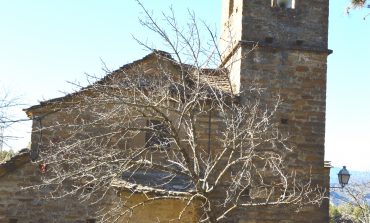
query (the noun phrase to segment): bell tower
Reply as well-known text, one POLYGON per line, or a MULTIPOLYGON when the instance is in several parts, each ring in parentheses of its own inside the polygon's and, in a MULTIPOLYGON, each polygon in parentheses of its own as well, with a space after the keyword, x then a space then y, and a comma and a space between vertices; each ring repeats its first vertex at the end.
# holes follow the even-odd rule
MULTIPOLYGON (((290 136, 290 143, 294 144, 294 149, 286 160, 290 169, 311 176, 313 186, 317 185, 324 189, 329 190, 329 168, 325 167, 324 156, 325 128, 327 56, 332 52, 328 49, 328 26, 329 0, 223 0, 221 30, 220 47, 222 54, 222 66, 228 68, 234 94, 240 95, 241 101, 245 103, 251 84, 265 89, 261 99, 268 103, 273 102, 273 98, 279 96, 281 100, 277 115, 282 131, 286 131, 290 136)), ((275 219, 270 222, 328 222, 328 201, 324 200, 320 207, 310 207, 297 214, 289 213, 283 214, 285 210, 277 208, 256 210, 244 215, 243 219, 252 218, 254 223, 265 222, 269 219, 275 219)))

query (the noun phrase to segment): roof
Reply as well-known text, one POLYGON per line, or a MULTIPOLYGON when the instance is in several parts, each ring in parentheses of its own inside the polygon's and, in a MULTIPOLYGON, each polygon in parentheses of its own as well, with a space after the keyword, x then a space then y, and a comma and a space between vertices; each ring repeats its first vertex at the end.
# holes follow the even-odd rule
POLYGON ((185 176, 173 175, 162 171, 147 169, 149 170, 139 170, 134 173, 129 173, 127 172, 123 174, 121 179, 116 179, 112 184, 112 186, 118 189, 124 190, 128 190, 134 193, 152 193, 158 195, 162 195, 185 196, 191 194, 194 190, 194 186, 189 178, 185 176))
POLYGON ((124 180, 116 180, 112 182, 112 187, 117 188, 115 189, 129 191, 133 193, 146 193, 165 196, 178 196, 183 197, 187 196, 192 193, 190 192, 177 191, 173 191, 165 189, 156 188, 144 185, 139 184, 135 184, 124 180))
POLYGON ((22 149, 15 155, 8 160, 4 162, 0 163, 0 177, 2 177, 8 173, 13 171, 17 169, 27 163, 31 161, 30 156, 30 150, 28 149, 22 149))
POLYGON ((201 69, 202 76, 201 74, 200 77, 200 81, 206 82, 207 83, 213 87, 214 87, 224 92, 228 92, 230 93, 232 92, 231 85, 230 81, 228 77, 228 73, 226 69, 222 68, 220 69, 201 69))
POLYGON ((127 69, 130 69, 146 61, 155 57, 161 59, 171 62, 175 68, 185 67, 188 71, 196 75, 196 73, 200 73, 200 81, 207 83, 211 86, 225 92, 232 92, 231 87, 228 76, 226 70, 222 68, 212 69, 197 69, 193 66, 188 64, 181 64, 176 61, 172 58, 171 54, 163 51, 156 50, 141 59, 135 61, 131 63, 127 64, 112 72, 108 74, 104 77, 93 84, 86 87, 82 88, 78 91, 68 94, 64 96, 40 102, 40 104, 32 106, 24 110, 30 118, 30 111, 49 105, 59 102, 63 102, 82 93, 90 90, 93 85, 103 83, 111 79, 115 76, 125 74, 127 69))

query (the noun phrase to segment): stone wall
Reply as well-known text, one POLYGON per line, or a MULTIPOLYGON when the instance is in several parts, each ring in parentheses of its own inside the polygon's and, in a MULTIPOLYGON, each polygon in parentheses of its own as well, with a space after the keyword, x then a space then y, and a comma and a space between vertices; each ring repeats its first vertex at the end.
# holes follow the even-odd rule
POLYGON ((278 6, 272 7, 271 0, 223 0, 222 19, 221 29, 222 33, 220 42, 221 44, 222 53, 227 54, 231 51, 225 50, 231 41, 235 47, 239 40, 262 44, 266 44, 281 47, 294 47, 302 49, 306 48, 325 49, 328 47, 328 28, 329 0, 312 0, 310 1, 296 0, 294 9, 286 8, 282 8, 278 6), (229 10, 231 2, 234 9, 229 10))
MULTIPOLYGON (((262 46, 252 50, 253 45, 241 43, 242 57, 241 61, 240 74, 232 74, 240 76, 240 90, 244 103, 248 103, 249 88, 254 85, 264 89, 261 99, 265 104, 273 106, 277 99, 281 100, 275 120, 280 123, 280 132, 289 135, 289 142, 294 151, 285 154, 285 161, 291 170, 302 176, 310 178, 312 187, 318 186, 327 191, 329 187, 329 170, 324 165, 325 117, 326 103, 326 66, 327 51, 276 48, 271 46, 262 46)), ((328 202, 326 198, 320 206, 309 206, 295 213, 293 209, 282 207, 246 208, 234 222, 247 223, 263 223, 282 222, 286 223, 299 222, 328 222, 328 202)))
POLYGON ((130 193, 124 191, 121 195, 123 200, 127 200, 127 205, 132 205, 139 204, 144 201, 143 205, 141 205, 130 214, 124 216, 118 221, 121 223, 127 222, 138 223, 170 222, 177 223, 187 223, 198 222, 198 214, 195 206, 193 205, 187 206, 187 202, 182 200, 160 199, 154 201, 149 203, 144 202, 152 195, 141 193, 143 194, 135 194, 134 196, 130 193))
POLYGON ((265 101, 269 102, 273 102, 275 98, 279 96, 281 101, 279 108, 279 116, 281 123, 281 127, 291 134, 299 149, 297 152, 306 152, 305 157, 300 156, 294 165, 299 166, 306 166, 311 164, 323 166, 324 162, 325 113, 326 107, 326 53, 309 52, 309 51, 304 52, 297 50, 277 50, 266 48, 261 48, 250 53, 246 48, 244 62, 241 68, 241 79, 242 85, 247 89, 251 82, 265 89, 264 93, 265 101))
POLYGON ((295 1, 296 5, 294 9, 275 7, 271 7, 271 1, 267 0, 250 0, 244 1, 243 8, 243 21, 242 19, 243 29, 242 40, 259 42, 260 44, 266 43, 280 47, 285 46, 292 46, 300 48, 306 48, 327 49, 328 45, 328 26, 329 0, 312 0, 308 1, 300 0, 295 1), (273 38, 270 42, 268 38, 273 38))
MULTIPOLYGON (((6 163, 13 163, 11 169, 9 168, 0 178, 0 223, 13 222, 21 223, 66 222, 86 222, 87 219, 93 219, 96 217, 93 209, 89 207, 89 205, 81 203, 73 197, 68 197, 61 199, 54 200, 52 199, 43 199, 48 195, 48 191, 44 188, 36 189, 22 189, 33 185, 37 185, 41 183, 41 173, 38 165, 30 162, 28 150, 18 154, 6 163)), ((0 169, 7 164, 0 164, 0 169)))
MULTIPOLYGON (((331 51, 327 49, 328 45, 328 24, 329 0, 317 0, 309 1, 295 0, 295 8, 286 8, 272 5, 270 0, 223 0, 224 5, 222 25, 221 46, 223 54, 224 64, 230 69, 230 77, 234 86, 239 86, 237 92, 241 93, 241 98, 246 104, 250 96, 248 90, 253 85, 264 90, 261 100, 272 107, 278 97, 281 101, 276 118, 280 125, 280 131, 290 136, 289 141, 294 151, 286 154, 285 161, 292 170, 303 175, 310 177, 312 186, 318 186, 327 191, 329 190, 329 170, 324 164, 324 158, 326 97, 326 81, 327 57, 331 51), (233 10, 228 10, 226 6, 233 5, 233 10), (234 42, 231 46, 226 43, 234 42)), ((309 206, 305 208, 298 214, 282 207, 246 209, 236 221, 246 223, 289 222, 328 222, 328 201, 324 200, 320 207, 309 206)))
MULTIPOLYGON (((108 210, 112 207, 113 201, 117 201, 118 194, 130 205, 137 204, 144 200, 144 193, 131 193, 124 191, 119 193, 112 190, 106 197, 104 201, 95 206, 79 202, 74 196, 69 196, 59 199, 50 199, 47 189, 42 187, 38 189, 23 189, 23 188, 42 183, 41 179, 42 174, 38 165, 30 161, 29 151, 24 150, 7 162, 0 164, 0 223, 91 223, 99 219, 98 215, 98 211, 103 209, 108 210)), ((163 222, 188 222, 196 222, 196 211, 193 206, 184 209, 186 202, 179 200, 168 200, 164 199, 148 203, 121 217, 117 216, 118 220, 117 223, 135 222, 136 223, 150 223, 158 221, 163 222), (184 211, 179 220, 179 214, 183 209, 184 211)))
MULTIPOLYGON (((90 220, 96 219, 96 209, 86 204, 81 203, 72 197, 68 197, 56 200, 44 199, 48 192, 42 189, 38 190, 23 190, 21 188, 41 183, 40 178, 42 174, 39 169, 38 165, 30 162, 28 151, 16 155, 7 165, 0 164, 0 223, 16 222, 21 223, 77 223, 92 222, 90 220)), ((198 214, 194 204, 184 209, 186 202, 179 200, 169 200, 163 199, 141 205, 138 209, 119 218, 118 223, 129 222, 141 223, 164 222, 185 222, 183 223, 197 222, 198 218, 198 214), (179 218, 182 211, 183 211, 180 220, 179 218)), ((320 220, 320 212, 309 216, 316 209, 311 207, 304 209, 303 212, 296 213, 291 209, 282 206, 273 208, 265 207, 260 207, 241 210, 228 218, 228 222, 249 223, 274 223, 279 222, 283 223, 304 222, 326 222, 320 220)), ((151 194, 138 193, 134 194, 127 191, 123 191, 119 193, 123 200, 128 201, 127 205, 137 204, 145 200, 151 194)), ((108 200, 105 207, 110 207, 111 205, 108 200)), ((325 184, 329 184, 329 179, 325 179, 325 184)), ((116 193, 112 193, 112 198, 116 197, 116 193)))

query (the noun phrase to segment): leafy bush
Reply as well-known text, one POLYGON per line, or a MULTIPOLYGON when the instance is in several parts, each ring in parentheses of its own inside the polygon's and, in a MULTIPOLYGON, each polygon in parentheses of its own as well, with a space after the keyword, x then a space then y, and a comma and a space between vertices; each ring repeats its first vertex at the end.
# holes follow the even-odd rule
POLYGON ((0 151, 0 163, 4 162, 10 159, 14 154, 15 153, 11 150, 8 151, 4 150, 5 151, 0 151))

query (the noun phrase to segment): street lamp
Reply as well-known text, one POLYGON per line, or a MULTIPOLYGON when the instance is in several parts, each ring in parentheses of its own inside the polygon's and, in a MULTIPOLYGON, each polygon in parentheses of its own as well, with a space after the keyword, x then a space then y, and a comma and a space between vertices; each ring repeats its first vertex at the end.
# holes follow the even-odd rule
POLYGON ((348 183, 350 178, 350 174, 348 170, 347 171, 346 166, 342 166, 344 167, 339 171, 338 176, 339 183, 343 189, 348 183))
POLYGON ((350 174, 348 170, 347 171, 346 166, 342 166, 344 167, 338 172, 338 179, 340 186, 341 187, 329 187, 332 189, 336 188, 340 188, 343 189, 348 183, 350 178, 350 174))

